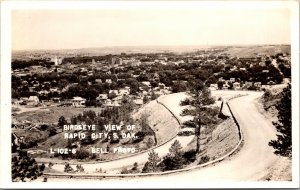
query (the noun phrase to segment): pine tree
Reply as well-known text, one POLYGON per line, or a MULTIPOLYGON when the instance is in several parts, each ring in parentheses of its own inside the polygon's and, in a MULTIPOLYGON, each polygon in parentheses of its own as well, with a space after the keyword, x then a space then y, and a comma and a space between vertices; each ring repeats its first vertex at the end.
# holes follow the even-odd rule
POLYGON ((178 155, 182 153, 181 150, 182 148, 180 142, 177 140, 176 139, 169 149, 169 154, 172 156, 178 155))
POLYGON ((193 93, 195 97, 195 100, 192 105, 196 107, 197 114, 195 118, 194 117, 194 121, 197 125, 196 124, 195 134, 197 139, 196 142, 196 152, 199 153, 200 153, 201 149, 200 148, 201 143, 200 142, 200 137, 201 127, 204 125, 215 122, 214 121, 213 119, 214 115, 212 114, 207 114, 210 113, 214 113, 209 110, 212 109, 206 106, 212 104, 216 101, 212 98, 210 90, 206 87, 204 85, 201 89, 191 92, 193 93))
POLYGON ((142 171, 144 173, 155 172, 159 171, 159 169, 158 165, 161 160, 161 158, 159 158, 158 153, 157 153, 153 150, 151 150, 148 155, 148 161, 146 162, 142 171))
POLYGON ((58 126, 62 127, 67 124, 67 121, 64 116, 61 116, 58 121, 58 126))
POLYGON ((291 86, 289 83, 288 86, 284 88, 281 94, 282 95, 280 100, 275 106, 278 111, 278 122, 273 122, 273 124, 276 128, 279 133, 277 136, 277 140, 273 140, 269 142, 269 145, 273 147, 276 151, 274 153, 282 156, 286 156, 291 157, 292 155, 292 142, 291 113, 291 86))

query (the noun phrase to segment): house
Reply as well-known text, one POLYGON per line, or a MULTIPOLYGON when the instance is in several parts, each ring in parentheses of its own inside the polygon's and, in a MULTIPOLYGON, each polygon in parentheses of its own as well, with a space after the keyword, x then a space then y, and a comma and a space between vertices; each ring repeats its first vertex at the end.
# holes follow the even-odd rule
POLYGON ((108 99, 108 94, 99 94, 99 96, 95 99, 98 101, 104 102, 104 101, 108 99))
POLYGON ((161 89, 164 89, 165 88, 165 84, 163 83, 158 83, 158 87, 161 89))
POLYGON ((142 84, 143 85, 148 87, 151 88, 151 83, 148 81, 143 81, 142 84))
POLYGON ((269 73, 269 70, 262 70, 263 73, 269 73))
POLYGON ((86 99, 79 97, 73 97, 72 101, 72 105, 75 107, 85 107, 86 106, 85 103, 86 103, 86 99))
POLYGON ((230 78, 230 82, 234 83, 235 82, 235 78, 230 78))
POLYGON ((17 99, 12 99, 11 103, 12 103, 13 106, 17 106, 18 108, 20 101, 17 99))
POLYGON ((218 89, 218 85, 216 84, 210 84, 210 85, 209 89, 212 90, 217 90, 218 89))
POLYGON ((46 90, 42 90, 37 93, 40 95, 46 95, 50 93, 50 92, 46 90))
POLYGON ((248 88, 252 86, 254 84, 251 82, 246 81, 244 85, 247 89, 248 88))
POLYGON ((102 83, 102 79, 95 79, 95 82, 98 83, 102 83))
POLYGON ((238 82, 234 82, 233 85, 233 89, 240 89, 241 87, 240 83, 238 82))
POLYGON ((143 99, 139 98, 137 99, 135 99, 133 100, 136 105, 143 105, 143 99))
POLYGON ((262 84, 261 86, 261 82, 255 82, 254 85, 255 87, 260 88, 261 88, 262 84))
POLYGON ((56 88, 50 88, 50 92, 58 92, 58 88, 54 87, 56 88))
POLYGON ((119 101, 117 100, 113 100, 112 105, 114 107, 119 107, 120 105, 119 101))
POLYGON ((109 84, 113 83, 112 82, 112 80, 110 79, 106 79, 105 82, 109 84))
POLYGON ((117 96, 119 95, 119 91, 117 90, 109 90, 109 96, 113 95, 113 94, 117 96))
POLYGON ((104 106, 112 106, 112 100, 108 99, 107 98, 104 102, 104 106))
POLYGON ((240 71, 246 71, 246 68, 240 68, 240 71))
POLYGON ((230 87, 228 83, 226 81, 225 85, 224 83, 222 89, 228 89, 230 87))
POLYGON ((260 66, 264 67, 266 65, 265 62, 260 62, 259 65, 260 66))
POLYGON ((153 80, 157 81, 158 80, 161 78, 159 77, 158 73, 154 73, 153 78, 153 80))
POLYGON ((30 102, 39 103, 39 98, 36 96, 31 96, 28 98, 28 102, 30 102))
POLYGON ((131 94, 130 93, 130 89, 124 89, 126 88, 122 89, 119 89, 119 95, 123 95, 123 96, 131 94))

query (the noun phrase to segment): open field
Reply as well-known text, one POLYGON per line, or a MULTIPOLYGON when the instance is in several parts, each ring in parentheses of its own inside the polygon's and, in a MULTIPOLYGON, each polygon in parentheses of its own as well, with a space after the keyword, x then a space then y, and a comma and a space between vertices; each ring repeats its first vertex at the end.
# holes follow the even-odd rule
POLYGON ((290 45, 262 45, 258 46, 236 46, 230 47, 223 53, 227 53, 234 56, 243 57, 249 57, 256 56, 256 54, 263 54, 274 55, 278 53, 291 53, 291 49, 290 45))
POLYGON ((60 116, 64 116, 69 122, 71 117, 71 116, 76 115, 85 111, 92 110, 98 113, 103 109, 101 108, 83 108, 65 107, 49 107, 45 109, 39 109, 32 111, 27 112, 23 112, 14 116, 15 119, 20 121, 27 120, 32 122, 33 123, 57 123, 60 116))

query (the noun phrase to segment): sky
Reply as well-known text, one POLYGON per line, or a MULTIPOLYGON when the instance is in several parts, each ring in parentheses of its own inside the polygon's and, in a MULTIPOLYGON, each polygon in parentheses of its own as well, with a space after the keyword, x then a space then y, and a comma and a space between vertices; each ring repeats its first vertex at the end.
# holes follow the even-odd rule
POLYGON ((290 10, 286 8, 274 7, 276 8, 249 8, 245 7, 239 8, 217 8, 189 7, 177 8, 119 8, 77 9, 65 10, 61 9, 45 10, 28 10, 24 9, 18 10, 13 10, 11 19, 12 25, 12 50, 40 49, 70 49, 94 47, 116 46, 179 45, 231 45, 264 44, 290 44, 291 31, 290 26, 290 10))

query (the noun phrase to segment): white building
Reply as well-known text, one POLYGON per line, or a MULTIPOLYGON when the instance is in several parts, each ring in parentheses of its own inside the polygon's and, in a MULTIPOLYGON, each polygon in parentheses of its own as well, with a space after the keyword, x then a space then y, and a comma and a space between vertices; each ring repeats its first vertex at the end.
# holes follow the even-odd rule
POLYGON ((79 97, 73 97, 72 101, 72 105, 75 107, 85 107, 86 106, 85 103, 86 103, 86 99, 79 97))

